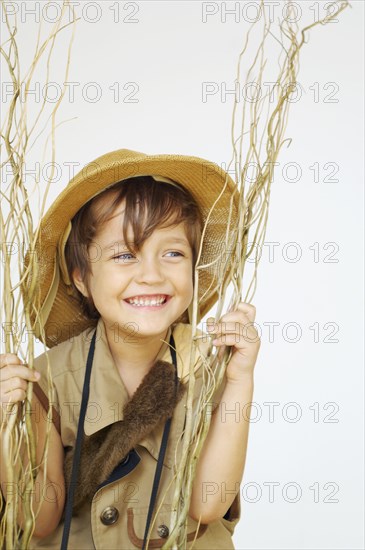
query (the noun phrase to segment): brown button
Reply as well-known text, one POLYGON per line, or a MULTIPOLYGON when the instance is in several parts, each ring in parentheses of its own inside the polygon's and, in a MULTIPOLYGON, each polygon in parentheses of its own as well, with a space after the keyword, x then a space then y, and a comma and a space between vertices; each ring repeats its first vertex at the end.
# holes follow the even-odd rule
POLYGON ((100 516, 101 522, 105 525, 110 525, 115 524, 119 517, 119 512, 115 507, 109 506, 108 505, 103 511, 100 516))
POLYGON ((163 538, 167 538, 169 534, 169 529, 166 525, 162 524, 157 528, 157 532, 159 536, 159 537, 163 538))

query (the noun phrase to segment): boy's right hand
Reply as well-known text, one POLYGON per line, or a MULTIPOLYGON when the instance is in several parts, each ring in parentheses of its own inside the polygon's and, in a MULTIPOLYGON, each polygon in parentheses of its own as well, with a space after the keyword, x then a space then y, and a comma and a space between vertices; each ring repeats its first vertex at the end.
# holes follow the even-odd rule
POLYGON ((41 377, 40 373, 30 369, 28 366, 23 364, 19 358, 19 357, 14 354, 0 354, 0 402, 2 406, 11 403, 15 403, 23 401, 26 396, 28 381, 37 382, 41 377))

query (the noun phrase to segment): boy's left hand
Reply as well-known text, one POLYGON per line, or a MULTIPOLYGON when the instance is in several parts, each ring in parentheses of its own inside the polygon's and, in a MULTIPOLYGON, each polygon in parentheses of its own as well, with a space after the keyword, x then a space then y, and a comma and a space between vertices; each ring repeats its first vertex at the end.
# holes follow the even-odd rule
POLYGON ((241 302, 237 305, 237 309, 222 316, 219 322, 215 323, 213 318, 207 319, 207 329, 209 334, 214 335, 213 346, 222 347, 222 353, 225 346, 232 346, 232 356, 227 366, 226 373, 227 381, 237 382, 244 379, 248 374, 252 375, 261 343, 261 342, 254 324, 256 313, 256 308, 252 304, 241 302))

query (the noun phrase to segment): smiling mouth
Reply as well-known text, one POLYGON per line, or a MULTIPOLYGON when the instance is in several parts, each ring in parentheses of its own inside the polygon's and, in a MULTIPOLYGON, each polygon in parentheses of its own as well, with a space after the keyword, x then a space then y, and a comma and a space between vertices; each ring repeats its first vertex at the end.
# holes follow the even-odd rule
POLYGON ((135 296, 124 300, 129 304, 136 307, 161 307, 170 299, 170 295, 164 295, 158 294, 160 295, 142 296, 135 296))

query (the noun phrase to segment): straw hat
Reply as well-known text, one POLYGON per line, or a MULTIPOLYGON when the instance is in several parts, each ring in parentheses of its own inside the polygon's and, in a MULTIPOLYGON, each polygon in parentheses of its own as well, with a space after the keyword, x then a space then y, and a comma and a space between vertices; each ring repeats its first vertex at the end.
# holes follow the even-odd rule
MULTIPOLYGON (((144 175, 154 176, 157 180, 178 182, 189 190, 198 204, 205 222, 213 205, 203 242, 202 254, 199 262, 199 266, 206 266, 199 270, 199 314, 203 317, 217 300, 218 281, 226 278, 229 274, 229 261, 227 262, 226 238, 228 233, 228 242, 232 242, 232 235, 237 224, 238 194, 236 185, 226 172, 214 163, 197 157, 178 155, 149 155, 126 149, 120 149, 105 154, 89 163, 71 179, 67 186, 59 195, 42 219, 36 244, 37 264, 38 269, 36 275, 40 287, 39 300, 34 305, 31 317, 36 335, 50 348, 96 324, 81 313, 79 302, 71 290, 69 276, 64 260, 64 247, 71 228, 71 219, 85 203, 115 183, 128 178, 144 175), (231 222, 227 231, 230 208, 232 203, 231 222), (45 340, 41 335, 41 326, 45 331, 45 340)), ((32 272, 27 283, 32 284, 32 272)))

